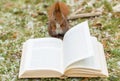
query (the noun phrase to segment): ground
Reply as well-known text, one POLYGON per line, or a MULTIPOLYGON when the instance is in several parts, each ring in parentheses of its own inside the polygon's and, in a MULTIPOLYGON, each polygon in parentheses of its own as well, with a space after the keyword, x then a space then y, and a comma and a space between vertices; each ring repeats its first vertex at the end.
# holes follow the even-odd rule
MULTIPOLYGON (((102 7, 103 10, 102 15, 94 17, 84 18, 80 18, 73 20, 69 20, 71 27, 85 20, 89 21, 90 30, 91 34, 92 35, 98 38, 98 40, 104 45, 106 60, 107 58, 107 64, 109 73, 109 77, 105 78, 68 78, 63 80, 59 79, 18 79, 18 75, 20 62, 21 52, 23 42, 30 38, 46 37, 49 36, 47 31, 47 27, 48 19, 46 14, 47 10, 47 7, 53 4, 54 0, 6 0, 0 0, 0 81, 120 81, 120 13, 118 12, 114 12, 112 7, 116 5, 120 2, 119 0, 106 0, 96 1, 94 5, 92 6, 88 6, 87 3, 90 0, 85 0, 83 4, 82 3, 82 7, 85 7, 83 11, 80 12, 82 13, 91 12, 95 9, 102 7)), ((73 6, 75 7, 70 7, 72 14, 72 10, 77 9, 77 6, 73 6)))

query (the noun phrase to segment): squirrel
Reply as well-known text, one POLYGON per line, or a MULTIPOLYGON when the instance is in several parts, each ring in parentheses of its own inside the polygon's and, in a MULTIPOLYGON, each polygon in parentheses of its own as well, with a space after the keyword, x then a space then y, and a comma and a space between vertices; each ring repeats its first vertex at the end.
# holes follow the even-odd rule
POLYGON ((68 29, 69 31, 69 24, 67 20, 67 16, 69 13, 69 9, 67 5, 65 3, 57 1, 57 2, 53 4, 53 5, 49 7, 48 12, 48 21, 49 19, 48 26, 48 32, 50 36, 60 38, 62 39, 64 35, 67 31, 68 29))

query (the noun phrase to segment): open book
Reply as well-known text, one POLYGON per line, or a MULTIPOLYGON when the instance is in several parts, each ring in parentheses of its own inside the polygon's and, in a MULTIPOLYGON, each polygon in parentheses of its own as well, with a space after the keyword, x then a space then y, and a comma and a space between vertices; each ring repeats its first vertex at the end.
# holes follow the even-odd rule
POLYGON ((42 38, 30 39, 26 41, 23 45, 22 55, 21 60, 19 75, 19 78, 39 78, 58 77, 107 77, 108 75, 108 74, 105 57, 103 47, 101 43, 97 41, 98 40, 94 37, 90 36, 89 28, 88 26, 88 22, 86 21, 75 26, 68 31, 66 33, 63 39, 63 40, 56 38, 42 38))

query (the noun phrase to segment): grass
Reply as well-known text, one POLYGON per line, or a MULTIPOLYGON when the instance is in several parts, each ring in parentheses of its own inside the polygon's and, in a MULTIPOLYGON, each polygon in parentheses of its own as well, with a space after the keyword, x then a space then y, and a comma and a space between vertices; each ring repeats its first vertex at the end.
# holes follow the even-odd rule
MULTIPOLYGON (((120 59, 120 15, 117 14, 119 13, 114 13, 112 10, 112 8, 115 4, 120 3, 120 2, 113 0, 111 3, 106 0, 104 1, 96 1, 96 3, 92 6, 95 8, 97 8, 103 5, 104 10, 102 15, 97 17, 85 18, 77 19, 70 22, 71 26, 73 26, 78 23, 83 22, 81 21, 87 20, 89 21, 90 29, 92 35, 97 37, 99 41, 101 41, 103 43, 105 50, 105 54, 106 56, 109 73, 109 77, 107 78, 68 78, 63 80, 59 79, 50 79, 52 78, 44 79, 18 79, 19 66, 20 62, 21 52, 23 42, 30 38, 37 38, 49 36, 47 30, 47 16, 40 13, 46 13, 47 11, 47 6, 48 6, 53 3, 54 0, 49 1, 49 0, 44 1, 40 0, 0 0, 0 81, 120 81, 120 63, 119 65, 120 59)), ((89 7, 87 6, 86 10, 82 11, 84 12, 88 12, 92 11, 92 7, 89 7)), ((87 5, 86 1, 85 4, 82 6, 87 5)), ((85 0, 87 1, 89 0, 85 0)))

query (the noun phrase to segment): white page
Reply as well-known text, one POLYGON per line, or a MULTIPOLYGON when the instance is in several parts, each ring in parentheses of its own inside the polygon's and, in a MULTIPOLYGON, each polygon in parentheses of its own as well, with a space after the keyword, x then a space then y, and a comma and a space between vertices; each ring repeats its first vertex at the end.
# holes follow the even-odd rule
POLYGON ((25 42, 30 42, 28 43, 32 45, 28 45, 36 48, 43 47, 53 47, 57 48, 55 47, 59 48, 57 47, 61 48, 62 46, 62 40, 60 39, 49 37, 50 38, 46 37, 47 38, 40 38, 30 39, 25 42), (34 43, 33 44, 33 42, 34 42, 34 43))
POLYGON ((106 58, 105 57, 103 45, 99 42, 98 43, 99 47, 99 51, 100 55, 99 56, 101 65, 102 71, 103 74, 107 76, 109 76, 107 66, 106 58))
POLYGON ((85 22, 83 22, 77 25, 72 28, 67 32, 66 33, 63 40, 64 57, 64 66, 66 67, 74 62, 76 62, 76 61, 84 59, 89 57, 92 56, 93 52, 92 44, 90 38, 90 34, 89 30, 88 23, 86 20, 85 22))
POLYGON ((62 40, 54 38, 40 38, 36 39, 30 39, 25 43, 29 43, 28 44, 27 48, 30 48, 26 51, 29 51, 26 53, 28 57, 25 59, 27 60, 26 67, 27 70, 53 70, 61 72, 63 72, 63 65, 62 67, 63 63, 63 49, 62 40))
POLYGON ((28 58, 26 58, 30 56, 26 56, 28 55, 25 53, 29 52, 27 50, 27 43, 23 43, 22 54, 21 58, 20 67, 19 76, 24 73, 26 65, 28 65, 26 63, 28 58))
POLYGON ((93 56, 90 57, 79 61, 74 63, 70 65, 67 69, 70 68, 68 69, 73 68, 88 68, 91 69, 89 68, 94 69, 101 70, 101 66, 100 59, 98 58, 100 54, 99 53, 99 47, 97 39, 95 37, 91 37, 92 42, 94 51, 93 56))

